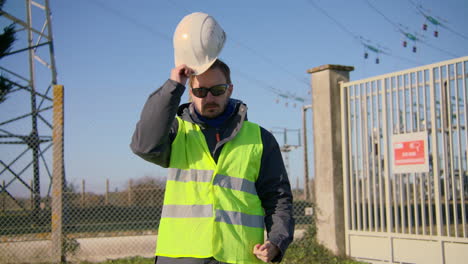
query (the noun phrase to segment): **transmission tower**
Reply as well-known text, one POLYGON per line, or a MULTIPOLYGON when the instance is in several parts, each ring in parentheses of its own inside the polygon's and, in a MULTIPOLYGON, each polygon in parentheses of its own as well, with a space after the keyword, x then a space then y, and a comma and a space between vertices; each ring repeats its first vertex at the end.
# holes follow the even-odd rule
MULTIPOLYGON (((14 23, 16 31, 16 40, 10 52, 6 54, 1 60, 0 72, 13 86, 4 102, 0 104, 0 168, 0 179, 3 183, 0 187, 0 194, 7 195, 15 202, 16 206, 24 209, 33 209, 34 214, 39 210, 41 201, 41 186, 47 188, 47 197, 50 193, 52 173, 52 113, 53 101, 52 88, 57 82, 57 74, 54 56, 53 39, 49 0, 25 0, 23 6, 16 0, 6 2, 0 13, 1 25, 14 23), (33 199, 29 208, 17 198, 29 195, 33 199)), ((43 195, 46 194, 43 188, 43 195)))
POLYGON ((283 153, 285 166, 287 172, 289 176, 290 174, 290 170, 289 172, 290 167, 289 160, 289 152, 300 147, 301 146, 301 142, 300 129, 296 129, 280 128, 277 127, 272 130, 272 134, 282 134, 283 136, 283 145, 280 146, 280 151, 283 153), (297 140, 296 144, 288 144, 288 132, 296 132, 298 140, 297 140))

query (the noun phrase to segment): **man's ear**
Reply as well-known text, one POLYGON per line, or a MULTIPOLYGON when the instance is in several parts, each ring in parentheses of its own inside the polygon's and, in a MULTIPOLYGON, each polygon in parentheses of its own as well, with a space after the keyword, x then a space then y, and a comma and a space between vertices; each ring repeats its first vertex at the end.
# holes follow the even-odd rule
POLYGON ((234 85, 233 84, 229 84, 228 90, 229 98, 232 94, 234 85))
POLYGON ((194 101, 192 100, 193 96, 191 88, 187 88, 189 89, 188 97, 188 101, 190 102, 194 101))

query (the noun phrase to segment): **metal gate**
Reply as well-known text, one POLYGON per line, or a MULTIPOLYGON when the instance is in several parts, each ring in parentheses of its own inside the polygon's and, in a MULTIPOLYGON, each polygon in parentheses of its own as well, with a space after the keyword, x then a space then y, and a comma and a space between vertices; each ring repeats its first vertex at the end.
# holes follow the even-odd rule
POLYGON ((341 83, 341 98, 345 219, 346 253, 352 257, 374 263, 467 263, 468 257, 468 171, 467 167, 468 117, 468 56, 456 59, 358 81, 341 83))

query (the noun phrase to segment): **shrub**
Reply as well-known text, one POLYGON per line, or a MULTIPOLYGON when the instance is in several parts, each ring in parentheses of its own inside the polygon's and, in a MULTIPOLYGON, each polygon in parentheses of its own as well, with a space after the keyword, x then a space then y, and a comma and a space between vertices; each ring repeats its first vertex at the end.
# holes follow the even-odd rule
MULTIPOLYGON (((289 247, 281 263, 286 264, 364 264, 364 262, 355 261, 348 257, 344 256, 336 256, 329 250, 318 242, 316 238, 317 232, 315 221, 315 217, 310 217, 311 221, 304 236, 300 239, 293 242, 289 247)), ((313 207, 313 205, 308 204, 305 206, 309 206, 313 207)))

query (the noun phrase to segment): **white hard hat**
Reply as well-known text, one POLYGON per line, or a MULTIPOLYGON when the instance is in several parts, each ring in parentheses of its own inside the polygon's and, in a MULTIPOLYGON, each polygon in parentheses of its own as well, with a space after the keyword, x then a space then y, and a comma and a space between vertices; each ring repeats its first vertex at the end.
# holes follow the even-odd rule
POLYGON ((199 12, 186 15, 179 23, 174 33, 173 39, 175 64, 177 66, 184 64, 193 69, 195 75, 201 74, 207 70, 216 60, 224 45, 226 39, 226 35, 224 31, 212 16, 199 12))

